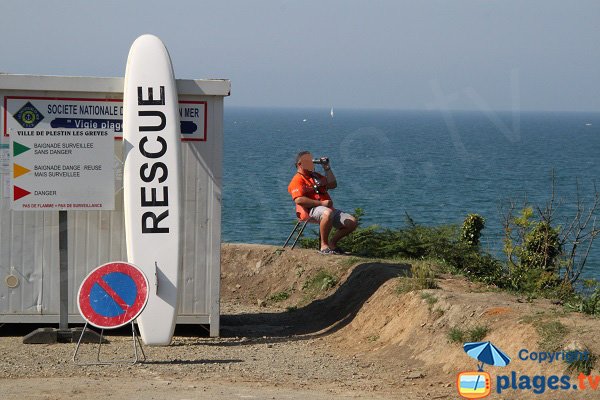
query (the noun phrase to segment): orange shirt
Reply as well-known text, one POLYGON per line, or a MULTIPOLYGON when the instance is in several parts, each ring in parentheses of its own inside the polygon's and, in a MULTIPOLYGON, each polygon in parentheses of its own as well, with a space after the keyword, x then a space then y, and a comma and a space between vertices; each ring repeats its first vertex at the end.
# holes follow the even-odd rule
POLYGON ((318 200, 322 201, 327 200, 331 200, 331 198, 327 192, 327 178, 319 173, 313 172, 313 175, 304 175, 300 173, 296 173, 292 179, 288 187, 288 191, 294 200, 299 197, 306 197, 314 200, 318 200))
MULTIPOLYGON (((296 173, 292 179, 288 187, 288 191, 294 200, 299 197, 306 197, 314 200, 318 200, 322 201, 331 199, 326 189, 327 181, 326 177, 313 171, 313 175, 304 175, 300 173, 296 173)), ((297 217, 302 220, 307 219, 309 210, 296 204, 296 209, 297 217)))

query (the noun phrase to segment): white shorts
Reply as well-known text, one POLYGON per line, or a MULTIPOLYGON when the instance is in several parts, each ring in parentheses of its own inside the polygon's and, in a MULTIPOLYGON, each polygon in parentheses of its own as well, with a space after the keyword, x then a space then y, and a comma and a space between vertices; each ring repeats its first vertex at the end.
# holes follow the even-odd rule
MULTIPOLYGON (((353 217, 349 214, 337 209, 333 209, 333 226, 338 229, 343 228, 346 221, 353 217)), ((321 221, 323 214, 328 208, 324 206, 317 206, 310 209, 309 214, 310 218, 319 222, 321 221)))

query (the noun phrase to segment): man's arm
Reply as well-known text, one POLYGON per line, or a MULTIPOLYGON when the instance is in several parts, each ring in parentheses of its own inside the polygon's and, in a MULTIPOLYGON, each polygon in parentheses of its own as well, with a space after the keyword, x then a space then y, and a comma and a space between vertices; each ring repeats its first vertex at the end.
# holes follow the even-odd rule
POLYGON ((318 201, 320 200, 314 200, 307 197, 300 196, 295 199, 294 200, 295 203, 299 205, 308 209, 319 206, 331 207, 332 205, 332 201, 330 200, 318 201))
POLYGON ((337 183, 336 178, 332 171, 330 166, 325 164, 324 169, 326 173, 327 185, 326 184, 327 189, 334 189, 337 187, 337 183))

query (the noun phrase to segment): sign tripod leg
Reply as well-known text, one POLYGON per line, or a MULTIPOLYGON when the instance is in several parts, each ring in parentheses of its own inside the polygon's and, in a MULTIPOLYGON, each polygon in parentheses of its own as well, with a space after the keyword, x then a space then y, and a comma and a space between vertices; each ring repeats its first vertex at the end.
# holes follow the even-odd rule
POLYGON ((78 359, 78 355, 81 343, 86 331, 88 328, 88 322, 86 322, 83 329, 80 337, 78 341, 73 355, 72 360, 76 365, 84 366, 97 365, 122 364, 126 363, 135 364, 139 362, 143 362, 147 359, 139 336, 136 332, 134 321, 131 321, 133 352, 133 359, 123 359, 101 360, 101 354, 102 344, 106 342, 103 335, 104 333, 104 329, 101 330, 97 353, 96 354, 96 360, 93 362, 80 362, 78 359), (139 354, 141 352, 141 359, 139 354), (138 348, 139 346, 139 353, 138 352, 138 348))

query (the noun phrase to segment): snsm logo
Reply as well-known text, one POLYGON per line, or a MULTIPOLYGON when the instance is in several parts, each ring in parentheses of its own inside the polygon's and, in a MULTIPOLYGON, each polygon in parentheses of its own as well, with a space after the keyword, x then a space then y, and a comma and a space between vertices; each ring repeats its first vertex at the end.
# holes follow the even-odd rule
POLYGON ((29 102, 28 102, 20 108, 13 116, 18 123, 24 128, 30 129, 35 127, 45 117, 29 102))

